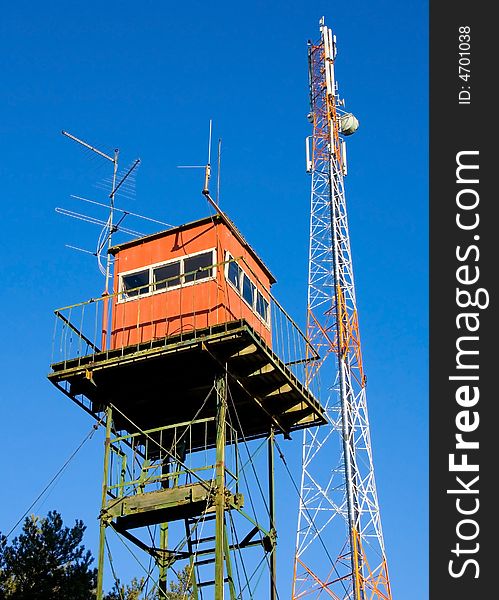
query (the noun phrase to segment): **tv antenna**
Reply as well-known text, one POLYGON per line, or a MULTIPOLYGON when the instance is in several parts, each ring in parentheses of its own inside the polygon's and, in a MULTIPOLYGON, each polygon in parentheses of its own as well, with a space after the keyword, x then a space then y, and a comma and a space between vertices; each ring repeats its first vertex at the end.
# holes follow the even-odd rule
MULTIPOLYGON (((114 222, 115 210, 115 198, 118 191, 140 163, 140 159, 136 159, 118 182, 118 171, 119 149, 116 148, 112 156, 106 153, 66 131, 62 130, 62 134, 72 140, 96 154, 107 160, 113 164, 113 170, 111 190, 109 197, 109 214, 108 218, 105 222, 69 211, 60 208, 57 212, 96 224, 102 224, 103 228, 97 244, 96 254, 98 261, 99 268, 105 277, 104 295, 109 295, 110 282, 111 276, 111 262, 112 258, 109 252, 107 252, 106 263, 105 269, 102 265, 101 260, 101 253, 107 245, 108 251, 112 246, 112 242, 113 234, 118 231, 121 223, 128 213, 125 211, 119 211, 123 214, 117 223, 114 222)), ((124 231, 132 234, 139 233, 131 230, 124 231)))
POLYGON ((112 271, 113 257, 109 251, 113 244, 113 235, 118 232, 126 234, 136 238, 145 235, 140 232, 121 225, 127 216, 132 216, 170 228, 174 226, 173 225, 116 207, 116 197, 118 192, 123 194, 123 190, 130 186, 130 178, 141 162, 138 157, 122 175, 118 172, 119 149, 115 149, 112 154, 108 154, 77 137, 63 130, 62 134, 97 155, 112 163, 113 172, 111 182, 111 190, 108 196, 108 202, 104 203, 80 196, 71 195, 72 198, 97 206, 105 208, 109 211, 107 219, 101 219, 63 208, 55 208, 57 213, 100 226, 101 230, 95 252, 72 246, 66 245, 68 247, 97 257, 98 267, 105 279, 103 295, 103 315, 102 346, 103 350, 107 347, 110 304, 108 300, 112 292, 112 271), (105 267, 102 263, 102 254, 106 250, 106 260, 105 267))
POLYGON ((205 173, 204 185, 202 193, 212 205, 218 213, 222 212, 218 205, 220 196, 220 177, 221 155, 221 139, 218 140, 217 157, 217 180, 216 201, 211 198, 209 189, 209 185, 211 174, 211 164, 212 142, 212 121, 210 118, 209 125, 208 148, 207 164, 203 165, 180 165, 176 168, 193 169, 204 169, 205 173))

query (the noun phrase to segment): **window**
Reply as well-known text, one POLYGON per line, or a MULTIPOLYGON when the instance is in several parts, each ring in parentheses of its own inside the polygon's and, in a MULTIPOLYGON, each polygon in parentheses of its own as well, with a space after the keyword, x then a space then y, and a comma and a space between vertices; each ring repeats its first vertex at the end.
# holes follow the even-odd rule
POLYGON ((207 251, 188 256, 161 264, 154 265, 137 271, 126 273, 120 275, 121 284, 120 286, 121 294, 119 301, 125 300, 148 294, 166 291, 180 286, 184 284, 191 284, 215 277, 216 250, 207 251))
POLYGON ((148 269, 126 275, 122 277, 123 284, 122 288, 126 297, 133 297, 145 294, 149 292, 149 280, 150 274, 148 269))
POLYGON ((154 289, 157 290, 166 289, 171 287, 180 285, 181 281, 180 275, 181 261, 176 261, 159 267, 155 267, 153 270, 154 289))
POLYGON ((240 288, 240 282, 241 270, 237 262, 232 260, 228 263, 227 274, 227 279, 239 292, 240 288))
POLYGON ((248 276, 244 272, 243 277, 242 296, 246 302, 250 305, 250 307, 254 309, 254 303, 256 286, 252 283, 248 276))
POLYGON ((255 307, 257 312, 265 322, 268 322, 269 312, 269 303, 258 290, 257 292, 256 305, 255 307))
POLYGON ((213 269, 207 268, 213 265, 213 252, 211 251, 205 253, 192 256, 184 259, 184 267, 183 272, 186 273, 184 280, 186 283, 209 278, 213 276, 213 269))
POLYGON ((270 324, 270 309, 268 300, 264 296, 257 288, 250 278, 241 268, 228 252, 225 257, 227 262, 226 271, 226 280, 234 287, 237 292, 260 318, 265 323, 268 328, 270 324))

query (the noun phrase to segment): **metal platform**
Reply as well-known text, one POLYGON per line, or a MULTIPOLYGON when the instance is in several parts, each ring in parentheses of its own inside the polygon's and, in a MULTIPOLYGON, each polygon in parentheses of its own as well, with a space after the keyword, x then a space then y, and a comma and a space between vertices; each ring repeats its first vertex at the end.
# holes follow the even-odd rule
MULTIPOLYGON (((116 428, 130 433, 190 421, 215 417, 216 402, 205 402, 212 388, 215 376, 227 371, 229 392, 228 409, 239 436, 247 440, 267 436, 270 430, 289 436, 292 431, 325 423, 324 411, 315 398, 271 349, 245 321, 235 321, 204 329, 112 350, 98 352, 51 365, 50 381, 81 406, 98 419, 107 404, 112 403, 127 419, 114 414, 116 428)), ((216 433, 212 424, 211 428, 192 427, 190 448, 213 447, 216 433)))
MULTIPOLYGON (((165 522, 171 522, 196 517, 202 514, 209 514, 215 511, 214 499, 216 487, 214 481, 206 481, 202 483, 197 483, 130 496, 123 498, 109 500, 104 511, 105 516, 110 524, 114 518, 116 520, 113 526, 118 530, 123 531, 165 522)), ((225 509, 242 508, 244 503, 242 494, 233 494, 226 490, 224 494, 225 509)))

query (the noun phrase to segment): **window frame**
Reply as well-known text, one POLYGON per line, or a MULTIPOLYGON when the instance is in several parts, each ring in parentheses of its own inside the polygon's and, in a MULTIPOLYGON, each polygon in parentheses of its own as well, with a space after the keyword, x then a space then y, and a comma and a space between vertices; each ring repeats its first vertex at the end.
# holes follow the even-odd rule
POLYGON ((254 312, 256 312, 256 298, 257 288, 250 277, 242 270, 242 275, 243 275, 242 279, 241 290, 240 294, 243 299, 251 307, 254 312), (246 296, 247 291, 251 295, 252 299, 251 305, 246 296))
POLYGON ((256 283, 254 279, 250 277, 237 260, 233 257, 229 251, 226 251, 225 255, 226 265, 225 263, 224 274, 225 278, 228 283, 246 305, 250 308, 252 312, 265 326, 270 331, 271 329, 271 321, 270 298, 266 298, 264 294, 256 283), (244 276, 246 276, 254 288, 254 293, 253 306, 250 305, 243 295, 244 276), (237 288, 232 281, 228 278, 229 269, 231 262, 237 265, 239 269, 239 285, 237 288), (267 304, 267 319, 264 319, 257 310, 257 296, 259 292, 263 299, 267 304))
POLYGON ((175 290, 194 285, 198 285, 216 279, 217 275, 216 253, 217 249, 213 247, 186 255, 178 256, 174 258, 118 273, 118 287, 117 304, 128 302, 175 290), (205 278, 198 280, 194 279, 193 281, 185 282, 184 279, 185 272, 184 267, 184 261, 189 258, 203 254, 209 254, 210 252, 212 256, 212 274, 205 278), (154 276, 154 269, 165 266, 176 262, 180 262, 180 273, 179 275, 180 283, 172 286, 158 289, 154 289, 155 285, 154 276), (139 294, 126 298, 123 283, 123 278, 132 274, 149 270, 149 291, 143 294, 139 294))
MULTIPOLYGON (((183 261, 180 257, 179 259, 170 260, 164 263, 156 264, 150 266, 150 272, 152 277, 150 283, 151 293, 157 293, 179 288, 182 284, 182 275, 183 277, 182 269, 183 261), (168 286, 166 284, 166 280, 160 280, 157 283, 154 279, 154 270, 165 267, 175 264, 175 263, 179 263, 179 269, 178 278, 181 282, 179 284, 168 286), (162 282, 165 284, 165 287, 163 288, 156 289, 156 284, 162 282)), ((174 279, 175 276, 172 277, 167 279, 174 279)))
POLYGON ((184 278, 187 273, 196 274, 199 270, 203 270, 207 271, 210 267, 215 270, 212 275, 203 278, 199 280, 195 278, 191 281, 181 281, 181 285, 184 287, 194 283, 201 283, 216 276, 216 247, 205 251, 198 252, 182 257, 181 262, 181 266, 180 279, 184 278), (197 256, 205 254, 209 254, 211 252, 212 256, 212 260, 211 265, 205 267, 201 267, 194 271, 185 271, 185 261, 197 256))
POLYGON ((270 299, 267 299, 261 291, 256 287, 255 302, 255 313, 262 321, 270 326, 270 299), (265 304, 266 309, 267 319, 262 316, 258 310, 257 306, 258 302, 258 295, 259 293, 262 299, 265 304))
POLYGON ((121 277, 120 282, 120 286, 122 289, 122 294, 127 293, 125 289, 124 280, 126 277, 140 273, 148 273, 148 283, 143 285, 136 286, 135 288, 131 288, 136 292, 128 299, 136 299, 144 296, 149 294, 149 292, 140 293, 140 290, 145 289, 150 289, 151 285, 151 271, 147 267, 143 267, 126 273, 120 274, 121 277))

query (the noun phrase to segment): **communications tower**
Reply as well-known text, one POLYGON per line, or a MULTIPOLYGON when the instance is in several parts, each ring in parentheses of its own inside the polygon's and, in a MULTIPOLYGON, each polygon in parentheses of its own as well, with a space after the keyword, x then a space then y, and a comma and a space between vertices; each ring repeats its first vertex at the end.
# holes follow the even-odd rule
POLYGON ((293 584, 293 599, 327 597, 337 600, 392 600, 374 474, 366 396, 366 377, 363 366, 347 216, 344 181, 347 170, 345 137, 357 130, 358 120, 345 110, 335 77, 336 38, 321 18, 319 41, 308 45, 309 76, 312 135, 307 141, 307 170, 312 174, 307 327, 307 338, 321 355, 321 360, 309 362, 307 381, 325 407, 328 422, 326 426, 304 430, 301 488, 293 584))

